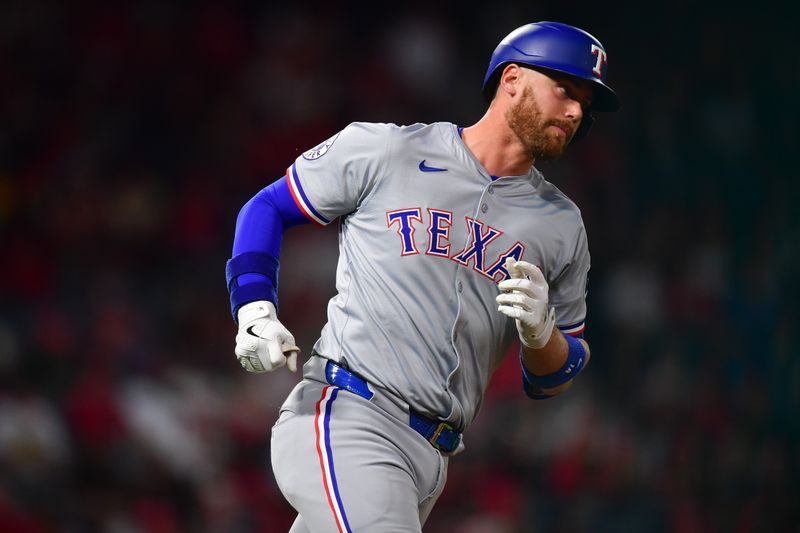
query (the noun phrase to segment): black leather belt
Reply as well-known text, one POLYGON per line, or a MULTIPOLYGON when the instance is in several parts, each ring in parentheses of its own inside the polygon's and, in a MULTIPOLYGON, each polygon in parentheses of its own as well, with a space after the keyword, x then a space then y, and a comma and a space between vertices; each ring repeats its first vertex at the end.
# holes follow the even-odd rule
MULTIPOLYGON (((434 420, 410 408, 409 425, 426 439, 437 449, 446 453, 451 453, 456 450, 461 441, 461 433, 457 431, 447 423, 439 420, 434 420)), ((332 361, 328 360, 326 364, 325 375, 328 383, 358 395, 368 400, 373 397, 373 393, 364 379, 332 361)))

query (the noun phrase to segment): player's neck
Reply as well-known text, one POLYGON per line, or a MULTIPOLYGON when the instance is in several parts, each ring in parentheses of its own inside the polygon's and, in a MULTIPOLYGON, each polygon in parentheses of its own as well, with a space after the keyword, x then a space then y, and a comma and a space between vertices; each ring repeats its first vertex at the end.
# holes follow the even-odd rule
POLYGON ((466 146, 490 174, 494 176, 513 176, 527 174, 534 162, 532 155, 524 149, 518 139, 499 112, 490 108, 484 116, 475 124, 462 130, 462 138, 466 146))

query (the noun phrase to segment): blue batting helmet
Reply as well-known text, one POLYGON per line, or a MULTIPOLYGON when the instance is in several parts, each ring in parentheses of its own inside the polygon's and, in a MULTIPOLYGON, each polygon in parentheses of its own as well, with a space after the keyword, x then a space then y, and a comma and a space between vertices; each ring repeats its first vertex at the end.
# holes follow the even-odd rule
MULTIPOLYGON (((483 93, 488 102, 492 99, 504 67, 512 62, 545 71, 556 71, 591 82, 595 91, 590 111, 617 111, 620 107, 620 101, 615 92, 605 84, 608 57, 602 44, 590 34, 580 29, 563 23, 543 21, 522 26, 513 31, 502 40, 493 52, 483 83, 483 93)), ((592 117, 587 113, 582 124, 575 136, 574 141, 586 134, 593 121, 592 117)))

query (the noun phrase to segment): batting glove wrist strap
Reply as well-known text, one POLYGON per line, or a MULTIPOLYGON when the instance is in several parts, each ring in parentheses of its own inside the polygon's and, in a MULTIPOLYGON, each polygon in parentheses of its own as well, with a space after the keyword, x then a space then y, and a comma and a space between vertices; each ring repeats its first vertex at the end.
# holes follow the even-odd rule
POLYGON ((532 349, 541 349, 548 343, 553 331, 555 322, 555 308, 550 308, 546 315, 544 320, 537 325, 528 325, 524 324, 523 327, 518 327, 521 343, 525 346, 532 349))

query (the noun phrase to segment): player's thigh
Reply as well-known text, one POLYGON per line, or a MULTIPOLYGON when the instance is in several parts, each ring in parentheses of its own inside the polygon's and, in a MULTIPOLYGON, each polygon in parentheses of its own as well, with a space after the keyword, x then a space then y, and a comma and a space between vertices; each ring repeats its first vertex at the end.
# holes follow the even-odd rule
POLYGON ((421 504, 430 500, 430 495, 442 491, 444 465, 439 456, 425 441, 420 439, 405 426, 379 413, 348 393, 340 391, 330 402, 330 391, 318 390, 319 398, 312 409, 308 406, 296 405, 291 413, 284 412, 273 429, 272 446, 273 469, 280 488, 289 502, 300 514, 311 531, 349 531, 391 532, 420 531, 421 504))

